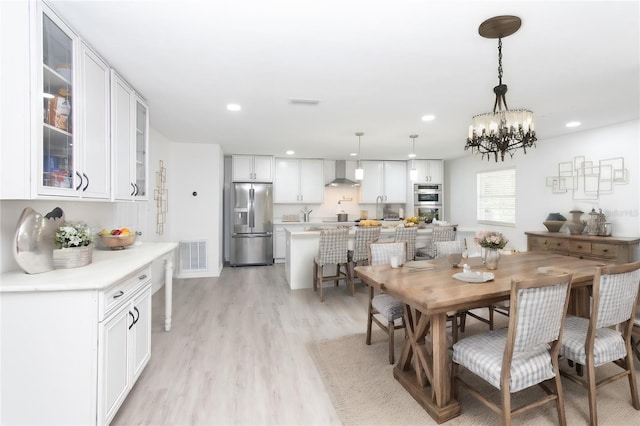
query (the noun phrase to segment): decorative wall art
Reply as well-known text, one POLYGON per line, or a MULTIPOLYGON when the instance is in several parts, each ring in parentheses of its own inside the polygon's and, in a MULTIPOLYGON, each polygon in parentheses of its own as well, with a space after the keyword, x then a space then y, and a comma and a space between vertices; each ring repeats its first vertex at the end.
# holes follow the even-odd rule
POLYGON ((168 210, 168 191, 166 188, 166 169, 162 160, 159 160, 159 169, 156 173, 156 187, 154 191, 154 199, 156 202, 156 232, 159 236, 164 234, 164 225, 166 221, 166 214, 168 210))
POLYGON ((597 162, 591 161, 587 161, 584 156, 576 156, 572 162, 566 162, 558 163, 558 171, 557 176, 546 177, 546 186, 552 189, 552 193, 559 194, 571 191, 573 199, 579 201, 595 201, 599 199, 600 194, 612 193, 615 184, 625 184, 629 182, 629 172, 624 166, 624 158, 620 157, 604 159, 597 162))

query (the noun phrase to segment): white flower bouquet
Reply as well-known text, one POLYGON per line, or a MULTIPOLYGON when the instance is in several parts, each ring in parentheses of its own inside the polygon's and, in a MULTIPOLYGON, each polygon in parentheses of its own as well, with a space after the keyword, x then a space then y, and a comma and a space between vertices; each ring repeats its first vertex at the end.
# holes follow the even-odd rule
POLYGON ((56 247, 58 248, 81 247, 90 245, 93 241, 93 235, 90 229, 85 224, 69 224, 60 227, 56 233, 55 239, 56 247))

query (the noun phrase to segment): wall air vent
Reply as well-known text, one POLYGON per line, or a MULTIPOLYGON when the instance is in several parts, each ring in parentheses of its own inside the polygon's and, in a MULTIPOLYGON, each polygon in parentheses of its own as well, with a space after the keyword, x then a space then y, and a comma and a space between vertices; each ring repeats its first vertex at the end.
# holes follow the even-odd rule
POLYGON ((179 241, 179 272, 198 272, 207 270, 207 240, 197 240, 195 241, 179 241))

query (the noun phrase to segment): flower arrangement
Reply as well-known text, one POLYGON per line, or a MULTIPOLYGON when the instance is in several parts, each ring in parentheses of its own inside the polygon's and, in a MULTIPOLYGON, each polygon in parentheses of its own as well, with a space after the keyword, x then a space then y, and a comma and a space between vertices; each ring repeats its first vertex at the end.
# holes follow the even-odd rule
POLYGON ((478 232, 474 238, 476 243, 485 248, 494 249, 503 249, 508 242, 508 239, 504 237, 503 233, 486 231, 484 232, 478 232))
POLYGON ((60 227, 57 231, 55 238, 56 247, 58 248, 81 247, 90 245, 93 241, 93 235, 90 229, 85 224, 69 224, 60 227))

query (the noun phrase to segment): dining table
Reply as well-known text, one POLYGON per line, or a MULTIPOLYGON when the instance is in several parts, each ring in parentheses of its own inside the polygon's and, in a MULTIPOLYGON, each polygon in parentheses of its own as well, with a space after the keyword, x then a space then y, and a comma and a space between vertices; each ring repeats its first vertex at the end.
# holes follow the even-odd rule
POLYGON ((473 272, 486 279, 469 282, 459 280, 462 268, 453 266, 446 258, 409 262, 402 267, 394 268, 385 264, 355 267, 355 271, 364 283, 399 300, 404 303, 405 337, 402 344, 402 352, 393 370, 394 377, 432 417, 439 424, 460 415, 460 403, 453 396, 451 371, 450 348, 446 332, 447 314, 487 306, 509 299, 512 278, 523 278, 542 273, 557 273, 568 272, 572 274, 572 287, 569 306, 570 313, 585 317, 589 316, 589 288, 592 284, 597 266, 606 265, 600 260, 591 260, 563 255, 531 251, 502 256, 496 270, 487 270, 480 256, 463 260, 473 272))

